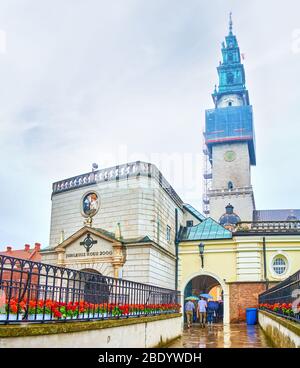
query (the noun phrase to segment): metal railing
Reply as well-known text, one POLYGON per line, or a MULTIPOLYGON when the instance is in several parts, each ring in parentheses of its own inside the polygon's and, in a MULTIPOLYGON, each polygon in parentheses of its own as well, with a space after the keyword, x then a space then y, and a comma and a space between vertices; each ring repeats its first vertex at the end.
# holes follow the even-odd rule
POLYGON ((135 317, 179 312, 180 308, 179 304, 179 295, 177 291, 121 279, 104 276, 99 273, 79 271, 47 264, 20 259, 3 255, 0 255, 0 323, 33 322, 43 322, 85 320, 92 320, 135 317))
POLYGON ((280 316, 294 321, 300 323, 300 270, 285 280, 268 290, 259 295, 259 308, 280 316))

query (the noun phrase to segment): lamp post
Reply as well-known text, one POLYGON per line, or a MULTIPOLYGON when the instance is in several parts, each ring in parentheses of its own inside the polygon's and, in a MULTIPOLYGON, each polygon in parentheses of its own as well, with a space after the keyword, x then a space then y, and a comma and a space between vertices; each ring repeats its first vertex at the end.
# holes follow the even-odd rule
POLYGON ((204 266, 204 247, 205 247, 204 243, 201 242, 198 246, 199 248, 199 252, 201 259, 201 267, 203 270, 204 266))

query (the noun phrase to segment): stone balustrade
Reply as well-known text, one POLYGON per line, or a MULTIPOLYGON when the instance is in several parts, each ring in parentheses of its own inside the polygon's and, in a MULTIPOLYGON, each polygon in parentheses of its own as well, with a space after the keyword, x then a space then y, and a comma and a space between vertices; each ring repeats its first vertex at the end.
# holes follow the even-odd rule
POLYGON ((242 222, 238 223, 235 232, 244 232, 248 233, 251 232, 258 233, 289 233, 300 232, 300 221, 255 221, 253 222, 242 222))
POLYGON ((110 181, 117 181, 123 179, 127 179, 131 177, 135 177, 142 176, 152 178, 168 193, 178 206, 182 207, 183 202, 175 191, 155 165, 145 162, 138 161, 129 163, 109 168, 99 170, 76 176, 53 183, 53 195, 62 192, 94 184, 110 181))

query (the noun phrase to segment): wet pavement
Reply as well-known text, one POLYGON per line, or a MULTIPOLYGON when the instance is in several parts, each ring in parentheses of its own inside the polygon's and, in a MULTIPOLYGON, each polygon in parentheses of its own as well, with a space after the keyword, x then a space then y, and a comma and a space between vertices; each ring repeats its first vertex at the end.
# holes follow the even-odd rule
POLYGON ((192 328, 189 329, 185 328, 182 337, 178 339, 169 346, 169 348, 263 348, 272 347, 262 330, 258 325, 248 326, 245 324, 235 324, 227 325, 219 324, 207 326, 204 328, 200 328, 199 324, 194 324, 192 328))

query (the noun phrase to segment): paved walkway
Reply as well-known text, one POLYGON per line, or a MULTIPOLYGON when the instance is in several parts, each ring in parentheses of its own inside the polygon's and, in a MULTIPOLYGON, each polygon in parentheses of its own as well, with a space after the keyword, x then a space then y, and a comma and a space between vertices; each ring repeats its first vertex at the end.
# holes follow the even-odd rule
POLYGON ((174 342, 168 347, 173 348, 258 348, 271 347, 262 330, 258 325, 252 326, 247 326, 246 324, 218 325, 207 326, 203 329, 196 325, 189 329, 185 329, 182 337, 174 342))

